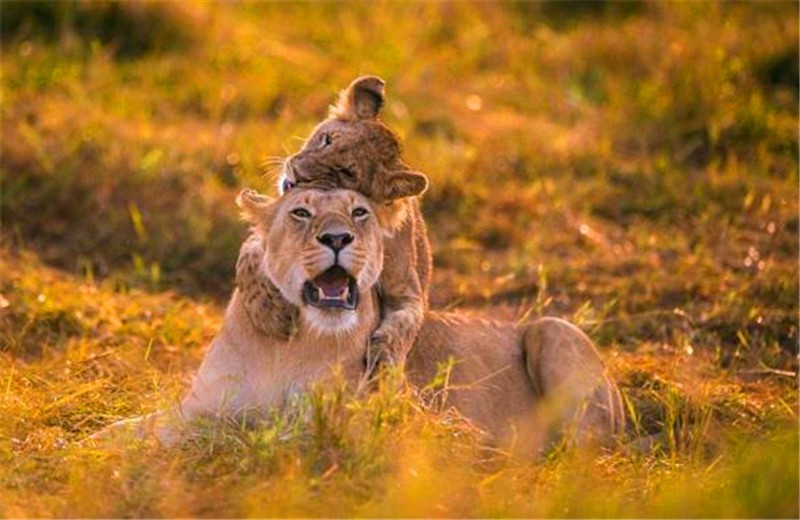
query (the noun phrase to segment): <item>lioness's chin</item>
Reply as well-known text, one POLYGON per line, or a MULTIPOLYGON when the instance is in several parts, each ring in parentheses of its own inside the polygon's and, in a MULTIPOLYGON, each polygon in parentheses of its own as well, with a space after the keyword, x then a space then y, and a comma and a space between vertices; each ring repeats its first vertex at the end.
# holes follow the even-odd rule
POLYGON ((318 275, 304 282, 302 290, 302 312, 304 320, 310 329, 321 335, 337 335, 349 332, 358 322, 357 310, 359 303, 359 289, 356 279, 345 269, 339 265, 333 265, 318 275))
POLYGON ((310 330, 321 336, 336 335, 346 334, 358 325, 358 313, 354 310, 349 310, 338 308, 320 308, 307 305, 303 305, 301 312, 301 317, 310 330))

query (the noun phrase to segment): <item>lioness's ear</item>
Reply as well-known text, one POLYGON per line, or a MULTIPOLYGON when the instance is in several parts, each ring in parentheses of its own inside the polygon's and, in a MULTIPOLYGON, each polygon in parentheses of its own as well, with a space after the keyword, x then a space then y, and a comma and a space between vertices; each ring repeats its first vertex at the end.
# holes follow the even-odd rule
POLYGON ((244 220, 254 224, 269 216, 275 200, 272 198, 262 195, 251 189, 245 189, 236 197, 236 204, 241 209, 244 220))
POLYGON ((389 201, 407 197, 410 197, 422 194, 428 188, 428 178, 423 174, 418 172, 408 171, 391 172, 386 181, 384 198, 389 201))
POLYGON ((375 76, 364 76, 358 78, 351 83, 349 87, 341 92, 338 102, 331 110, 331 115, 343 120, 360 119, 375 119, 382 108, 385 98, 385 81, 375 76))

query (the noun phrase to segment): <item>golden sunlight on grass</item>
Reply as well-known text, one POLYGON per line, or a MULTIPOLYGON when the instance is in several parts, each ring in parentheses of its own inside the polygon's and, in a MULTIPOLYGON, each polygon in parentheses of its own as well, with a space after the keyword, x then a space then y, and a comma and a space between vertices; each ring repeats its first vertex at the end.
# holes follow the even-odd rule
POLYGON ((97 2, 0 3, 3 93, 0 154, 0 517, 798 517, 798 8, 796 3, 664 2, 354 3, 350 4, 97 2), (137 441, 104 450, 80 441, 115 420, 164 408, 180 397, 221 322, 239 245, 246 232, 233 200, 243 186, 273 193, 281 158, 296 151, 342 87, 362 73, 387 79, 386 122, 403 137, 407 162, 431 178, 422 202, 436 256, 431 304, 517 320, 543 315, 565 316, 592 336, 622 390, 628 412, 627 432, 614 450, 588 452, 555 445, 539 460, 522 460, 481 444, 474 429, 451 411, 424 406, 389 374, 374 393, 357 400, 341 392, 313 393, 299 400, 293 412, 251 429, 237 424, 203 424, 192 438, 173 448, 137 441))

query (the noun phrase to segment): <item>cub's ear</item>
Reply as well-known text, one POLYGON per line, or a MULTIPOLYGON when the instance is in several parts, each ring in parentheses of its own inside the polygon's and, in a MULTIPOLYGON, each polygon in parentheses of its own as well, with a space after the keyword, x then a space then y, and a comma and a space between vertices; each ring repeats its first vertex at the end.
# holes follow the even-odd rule
POLYGON ((375 76, 362 76, 353 81, 347 89, 343 90, 340 94, 338 102, 331 110, 331 115, 341 120, 364 119, 373 119, 377 117, 385 100, 385 81, 375 76))
POLYGON ((418 172, 408 171, 391 172, 386 180, 384 198, 388 201, 396 200, 402 198, 416 196, 421 194, 428 188, 428 178, 423 174, 418 172))
POLYGON ((271 215, 275 199, 262 195, 251 189, 245 189, 236 197, 236 204, 242 211, 242 216, 245 221, 255 224, 267 218, 271 215))

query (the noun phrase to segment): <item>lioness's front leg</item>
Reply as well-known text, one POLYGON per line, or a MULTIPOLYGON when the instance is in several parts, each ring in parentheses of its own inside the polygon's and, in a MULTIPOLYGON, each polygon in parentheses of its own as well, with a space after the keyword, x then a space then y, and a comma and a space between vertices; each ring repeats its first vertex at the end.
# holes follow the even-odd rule
MULTIPOLYGON (((231 339, 226 328, 215 338, 206 354, 190 389, 179 403, 166 409, 148 414, 115 422, 89 438, 103 440, 118 438, 149 439, 155 439, 168 446, 178 443, 184 435, 187 425, 202 417, 221 417, 232 416, 254 401, 253 392, 243 383, 245 370, 242 358, 235 349, 230 348, 231 339)), ((234 293, 234 299, 238 298, 238 293, 234 293)))

